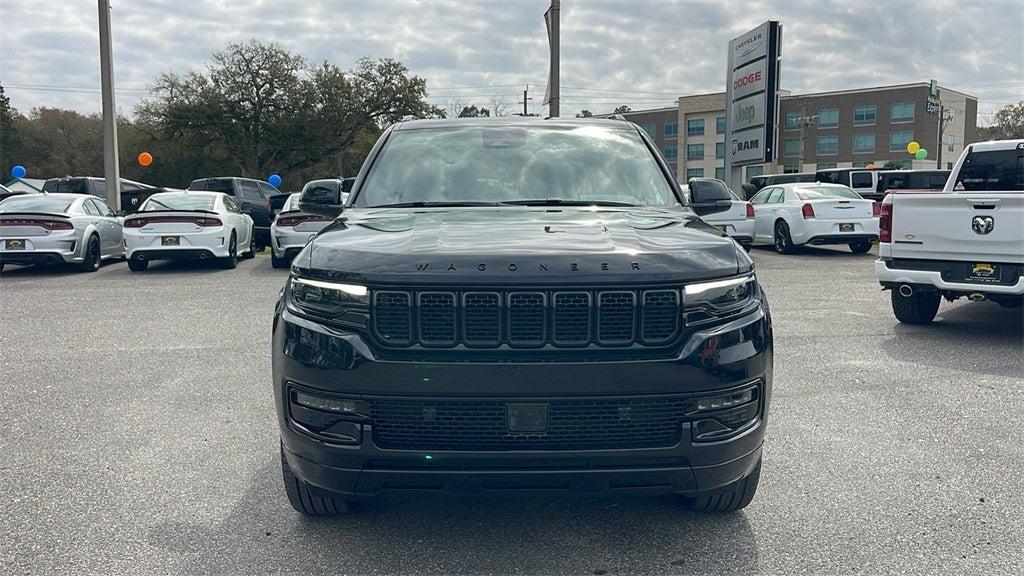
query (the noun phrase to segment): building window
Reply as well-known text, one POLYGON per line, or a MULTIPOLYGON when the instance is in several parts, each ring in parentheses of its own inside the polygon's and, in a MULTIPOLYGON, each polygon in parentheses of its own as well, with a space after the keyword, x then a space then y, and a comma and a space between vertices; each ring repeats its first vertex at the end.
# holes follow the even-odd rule
POLYGON ((854 109, 854 125, 859 126, 874 125, 876 122, 876 105, 866 105, 864 106, 859 106, 854 109))
POLYGON ((669 161, 673 161, 677 160, 678 156, 678 151, 676 146, 666 146, 663 151, 664 151, 664 155, 665 159, 669 161))
POLYGON ((798 129, 800 126, 800 112, 787 112, 785 115, 785 129, 798 129))
POLYGON ((819 110, 817 121, 817 128, 834 128, 838 126, 839 122, 839 112, 837 108, 819 110))
POLYGON ((913 140, 913 131, 898 131, 896 132, 890 132, 890 138, 889 151, 894 152, 904 151, 909 143, 913 140))
POLYGON ((724 142, 718 142, 715 146, 715 158, 720 159, 724 158, 726 150, 724 142))
POLYGON ((838 135, 831 135, 827 136, 817 136, 817 144, 816 151, 818 155, 834 155, 838 154, 838 135))
POLYGON ((642 127, 652 139, 656 138, 656 125, 653 123, 646 123, 642 125, 642 127))
POLYGON ((703 168, 692 168, 686 170, 686 174, 687 180, 694 178, 703 178, 704 174, 703 168))
POLYGON ((865 133, 861 134, 853 134, 853 153, 857 154, 864 153, 874 153, 875 149, 875 133, 865 133))
POLYGON ((723 115, 716 118, 716 134, 724 134, 726 131, 726 119, 723 115))
POLYGON ((837 163, 832 162, 834 163, 817 163, 816 166, 816 170, 818 170, 833 169, 837 167, 837 163))
POLYGON ((666 139, 673 139, 677 138, 678 128, 677 123, 666 123, 664 127, 664 133, 666 139))
POLYGON ((891 122, 895 123, 902 122, 913 122, 915 114, 915 102, 909 102, 892 103, 891 107, 891 122))
POLYGON ((796 138, 792 139, 785 139, 783 143, 784 144, 783 149, 784 147, 783 155, 787 157, 792 157, 799 156, 800 152, 800 139, 796 138))
POLYGON ((762 175, 764 171, 764 165, 753 165, 746 167, 746 179, 748 182, 751 178, 762 175))
POLYGON ((704 158, 704 144, 687 144, 687 160, 700 159, 704 158))
POLYGON ((705 123, 704 119, 692 119, 687 121, 687 135, 703 135, 705 132, 705 123))
POLYGON ((725 170, 724 167, 716 167, 715 170, 715 178, 719 180, 724 180, 724 174, 725 170))
POLYGON ((783 168, 783 173, 798 173, 800 170, 800 164, 786 164, 783 168))

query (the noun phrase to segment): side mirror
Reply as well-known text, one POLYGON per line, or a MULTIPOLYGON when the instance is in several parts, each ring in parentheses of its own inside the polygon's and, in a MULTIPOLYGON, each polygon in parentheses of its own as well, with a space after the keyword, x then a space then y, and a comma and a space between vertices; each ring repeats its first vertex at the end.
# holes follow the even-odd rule
POLYGON ((731 200, 717 200, 713 201, 700 203, 692 202, 690 206, 700 217, 727 211, 731 208, 732 204, 731 200))
POLYGON ((341 193, 339 189, 316 186, 302 192, 299 201, 299 210, 308 213, 331 218, 335 218, 342 213, 344 205, 341 193))
POLYGON ((723 184, 716 180, 707 181, 691 180, 689 184, 691 207, 700 217, 729 210, 732 205, 732 198, 728 190, 723 184))

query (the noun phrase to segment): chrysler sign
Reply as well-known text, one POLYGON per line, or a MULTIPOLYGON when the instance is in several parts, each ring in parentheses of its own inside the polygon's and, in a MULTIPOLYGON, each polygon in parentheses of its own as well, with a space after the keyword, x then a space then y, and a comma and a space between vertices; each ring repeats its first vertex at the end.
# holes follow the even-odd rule
POLYGON ((781 42, 781 25, 776 21, 769 21, 729 42, 726 96, 726 140, 727 144, 726 173, 734 189, 741 183, 731 181, 738 177, 739 172, 733 172, 733 168, 753 164, 774 162, 778 105, 779 62, 781 42))

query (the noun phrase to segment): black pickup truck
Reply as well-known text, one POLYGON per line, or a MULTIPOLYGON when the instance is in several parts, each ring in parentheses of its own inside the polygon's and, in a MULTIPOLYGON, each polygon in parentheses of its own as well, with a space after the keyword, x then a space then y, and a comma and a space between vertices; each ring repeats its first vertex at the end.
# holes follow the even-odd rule
POLYGON ((502 118, 407 121, 386 129, 362 167, 347 203, 322 195, 299 198, 302 211, 338 217, 297 254, 273 320, 273 384, 280 431, 284 486, 291 505, 305 515, 345 513, 350 501, 389 491, 638 491, 678 493, 692 510, 724 512, 746 507, 757 489, 772 381, 773 341, 769 309, 750 258, 738 244, 698 216, 727 209, 728 202, 687 203, 655 144, 634 124, 619 120, 502 118))

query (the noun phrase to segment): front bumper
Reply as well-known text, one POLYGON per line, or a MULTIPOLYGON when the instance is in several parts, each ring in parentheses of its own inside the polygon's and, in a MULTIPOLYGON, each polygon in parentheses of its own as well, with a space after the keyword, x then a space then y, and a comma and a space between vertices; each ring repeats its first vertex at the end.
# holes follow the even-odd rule
MULTIPOLYGON (((1015 281, 1011 284, 989 284, 973 282, 961 282, 944 279, 942 268, 952 269, 953 265, 963 266, 966 262, 949 262, 933 261, 929 262, 935 269, 931 270, 921 269, 899 268, 900 264, 891 260, 877 259, 875 263, 875 272, 880 284, 887 289, 907 284, 916 289, 927 288, 958 293, 979 293, 1014 295, 1015 296, 1024 295, 1024 276, 1019 273, 1015 281)), ((1020 266, 1013 264, 1007 264, 1004 266, 1020 266)))
POLYGON ((273 338, 273 371, 276 406, 285 458, 296 476, 326 493, 357 497, 393 490, 480 491, 505 490, 608 491, 623 490, 696 494, 719 489, 749 474, 760 458, 772 385, 772 333, 766 304, 753 313, 719 326, 692 331, 671 357, 654 360, 595 362, 550 361, 487 363, 400 361, 383 360, 359 335, 327 328, 297 317, 279 307, 273 338), (700 424, 678 417, 678 437, 664 445, 602 449, 496 448, 446 450, 390 446, 374 428, 373 416, 362 422, 358 438, 348 445, 326 442, 305 430, 293 417, 292 391, 296 388, 371 403, 376 399, 400 402, 430 400, 440 403, 479 402, 525 404, 576 402, 583 406, 613 398, 644 403, 654 398, 693 398, 738 388, 759 381, 759 402, 755 417, 723 441, 694 441, 700 424), (298 347, 316 340, 329 344, 315 355, 297 353, 298 347))

